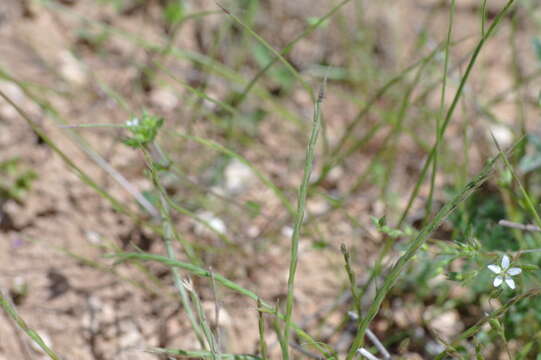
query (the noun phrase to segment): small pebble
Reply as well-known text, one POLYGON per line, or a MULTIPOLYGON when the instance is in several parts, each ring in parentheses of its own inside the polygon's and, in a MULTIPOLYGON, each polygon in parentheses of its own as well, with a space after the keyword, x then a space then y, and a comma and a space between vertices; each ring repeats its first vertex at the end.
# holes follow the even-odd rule
MULTIPOLYGON (((196 214, 200 219, 204 221, 218 233, 223 235, 227 232, 227 228, 223 220, 217 217, 212 213, 208 211, 203 211, 196 214)), ((195 229, 196 234, 201 235, 207 236, 213 233, 208 227, 201 223, 197 223, 195 229)))
POLYGON ((229 163, 224 172, 225 180, 225 188, 228 193, 234 194, 239 193, 245 190, 252 183, 255 178, 253 172, 250 167, 235 158, 234 160, 229 163))

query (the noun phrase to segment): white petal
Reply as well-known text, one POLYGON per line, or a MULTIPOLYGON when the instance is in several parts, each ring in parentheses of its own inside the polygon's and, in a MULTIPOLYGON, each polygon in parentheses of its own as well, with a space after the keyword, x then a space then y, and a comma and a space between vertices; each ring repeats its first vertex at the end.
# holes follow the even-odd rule
POLYGON ((507 274, 513 276, 520 274, 522 271, 522 269, 520 268, 515 267, 508 269, 507 274))
POLYGON ((510 260, 508 256, 506 255, 505 254, 502 258, 501 267, 505 270, 509 267, 510 263, 510 260))
POLYGON ((488 265, 488 268, 493 272, 497 274, 501 273, 502 271, 502 270, 499 265, 490 264, 492 265, 488 265))
POLYGON ((501 285, 503 281, 503 278, 500 276, 496 276, 493 283, 494 287, 497 287, 501 285))
POLYGON ((509 277, 507 277, 506 276, 505 281, 507 284, 511 289, 515 289, 515 283, 513 279, 509 277))

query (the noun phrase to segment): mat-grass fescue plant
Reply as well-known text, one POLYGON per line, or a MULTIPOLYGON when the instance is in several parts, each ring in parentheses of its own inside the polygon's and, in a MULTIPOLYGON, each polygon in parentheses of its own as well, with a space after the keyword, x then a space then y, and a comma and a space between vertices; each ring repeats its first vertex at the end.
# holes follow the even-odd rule
MULTIPOLYGON (((452 0, 446 5, 448 24, 445 39, 395 76, 387 76, 357 104, 357 113, 337 139, 329 141, 323 99, 332 95, 332 66, 325 67, 320 92, 315 94, 305 75, 287 57, 297 44, 335 18, 344 21, 338 14, 352 2, 343 0, 312 22, 280 51, 256 31, 252 18, 220 4, 219 11, 186 14, 176 5, 167 8, 169 38, 165 44, 155 44, 104 22, 92 21, 109 36, 120 37, 153 54, 141 70, 150 78, 163 76, 192 95, 196 101, 210 103, 219 110, 206 113, 194 104, 193 117, 206 116, 222 131, 222 141, 192 133, 191 129, 165 129, 168 119, 129 106, 130 102, 105 84, 99 86, 128 112, 128 120, 122 125, 99 121, 87 124, 73 124, 29 82, 16 79, 8 69, 0 68, 0 77, 17 86, 102 169, 124 188, 139 206, 136 210, 119 200, 73 160, 32 116, 0 89, 0 97, 10 104, 36 135, 59 156, 75 174, 120 213, 163 240, 163 256, 135 248, 132 252, 120 250, 117 245, 104 246, 108 255, 95 261, 66 248, 58 250, 78 261, 159 296, 165 295, 179 302, 200 348, 187 349, 141 346, 141 351, 171 358, 235 359, 306 358, 351 360, 355 358, 376 359, 406 358, 401 349, 418 340, 404 329, 398 336, 371 328, 376 318, 388 316, 391 299, 412 298, 421 306, 437 307, 439 311, 465 309, 470 305, 480 310, 451 338, 430 333, 437 350, 427 350, 428 344, 415 345, 436 359, 489 359, 501 354, 510 359, 540 359, 541 349, 541 308, 539 276, 541 249, 538 172, 541 156, 540 136, 527 133, 523 114, 519 140, 507 150, 501 147, 496 136, 489 137, 492 153, 476 176, 469 176, 469 159, 472 146, 467 122, 463 134, 464 165, 457 162, 446 143, 446 135, 462 105, 472 102, 479 113, 490 114, 496 99, 480 104, 468 83, 480 68, 479 57, 509 16, 516 32, 520 2, 509 0, 488 19, 487 0, 480 3, 480 32, 475 45, 461 61, 452 57, 452 50, 466 40, 452 40, 459 2, 452 0), (293 224, 288 245, 287 287, 281 305, 258 295, 260 283, 247 287, 211 268, 205 252, 231 251, 246 255, 239 242, 193 209, 197 207, 173 197, 166 182, 168 176, 183 177, 191 164, 182 163, 172 147, 179 141, 194 143, 209 154, 240 162, 279 203, 284 224, 293 224), (367 214, 350 215, 346 207, 360 198, 355 195, 370 181, 380 184, 380 199, 394 220, 392 227, 385 217, 372 219, 380 236, 379 249, 371 266, 362 268, 352 247, 340 244, 347 282, 344 298, 323 300, 332 304, 314 316, 322 324, 331 313, 339 311, 343 320, 332 331, 350 335, 346 347, 308 325, 296 315, 296 290, 300 243, 306 237, 324 238, 317 222, 325 220, 317 216, 308 216, 307 201, 322 194, 337 213, 343 211, 355 226, 363 227, 356 217, 371 217, 367 214), (293 189, 277 184, 260 165, 241 153, 243 142, 249 142, 249 130, 236 128, 235 121, 244 116, 242 105, 253 97, 294 126, 305 144, 302 176, 293 189), (223 14, 232 33, 241 32, 269 61, 247 80, 238 70, 205 55, 186 51, 173 46, 177 31, 186 21, 223 14), (257 325, 258 342, 253 354, 232 354, 223 342, 218 329, 220 287, 251 300, 257 325), (412 110, 427 111, 433 119, 433 140, 410 134, 425 151, 421 166, 400 211, 390 190, 392 177, 400 158, 400 138, 417 130, 407 128, 412 110), (97 128, 120 129, 126 135, 119 141, 140 155, 153 189, 144 195, 89 145, 82 134, 97 128), (278 66, 282 68, 270 80, 280 83, 284 73, 314 105, 310 123, 280 102, 261 82, 278 66), (216 76, 235 85, 230 99, 220 99, 204 88, 179 79, 170 68, 170 62, 187 58, 209 76, 216 76), (333 171, 343 166, 378 137, 383 144, 370 161, 339 194, 327 192, 326 185, 333 171), (218 245, 201 244, 182 234, 174 220, 179 216, 203 227, 217 239, 218 245), (451 176, 445 204, 436 205, 437 177, 439 173, 451 176), (204 309, 199 289, 204 283, 213 290, 215 317, 204 309), (452 285, 470 289, 473 296, 469 300, 447 299, 434 291, 450 294, 452 285), (167 283, 153 275, 150 267, 158 263, 171 271, 173 289, 167 289, 167 283), (114 269, 131 264, 143 281, 123 276, 114 269), (437 108, 429 112, 426 97, 440 88, 437 108), (422 201, 422 214, 416 224, 410 220, 415 203, 422 201), (387 111, 377 103, 387 96, 397 108, 387 111), (445 224, 450 239, 439 239, 436 233, 445 224), (382 120, 369 124, 368 115, 380 112, 382 120), (419 196, 428 177, 427 197, 419 196), (203 278, 204 282, 193 282, 192 277, 203 278), (429 76, 431 71, 437 72, 436 80, 429 76), (496 183, 489 192, 487 182, 496 183), (365 125, 361 136, 355 131, 365 125), (273 335, 274 343, 269 343, 269 334, 273 335), (488 305, 474 299, 484 298, 488 305)), ((6 291, 0 292, 0 305, 9 317, 50 359, 61 359, 23 319, 6 291)), ((82 16, 54 2, 43 5, 76 18, 82 16)), ((253 203, 240 203, 238 218, 247 221, 242 212, 260 211, 253 203)), ((208 196, 234 204, 236 199, 208 190, 208 196)), ((518 74, 513 89, 521 89, 528 80, 518 74)), ((541 65, 541 44, 535 47, 541 65)), ((523 111, 524 103, 517 99, 517 107, 523 111)), ((324 240, 316 245, 328 246, 324 240)))

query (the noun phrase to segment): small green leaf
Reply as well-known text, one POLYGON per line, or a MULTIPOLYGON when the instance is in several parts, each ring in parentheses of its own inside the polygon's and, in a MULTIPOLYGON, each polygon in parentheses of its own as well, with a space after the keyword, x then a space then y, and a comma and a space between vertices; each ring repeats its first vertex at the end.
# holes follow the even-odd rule
POLYGON ((146 200, 147 200, 152 204, 157 207, 159 207, 160 203, 160 201, 159 194, 154 191, 150 190, 144 190, 146 191, 142 191, 142 194, 146 200))
POLYGON ((447 276, 448 276, 449 280, 454 281, 462 281, 463 279, 462 274, 458 272, 449 272, 447 276))
POLYGON ((312 242, 312 246, 314 249, 321 250, 326 248, 330 245, 325 241, 321 240, 317 240, 317 241, 312 242))
POLYGON ((519 264, 518 266, 524 270, 525 271, 535 271, 539 270, 539 266, 534 264, 519 264))
MULTIPOLYGON (((270 68, 268 72, 272 79, 286 90, 290 88, 293 84, 295 80, 291 75, 289 70, 285 66, 281 64, 276 64, 270 68)), ((263 68, 273 61, 274 61, 274 55, 264 46, 258 43, 257 43, 252 46, 252 53, 256 62, 257 62, 259 66, 263 68)))
POLYGON ((255 201, 246 201, 244 205, 247 207, 252 217, 255 217, 261 214, 261 208, 262 208, 261 204, 255 201))
POLYGON ((173 0, 168 3, 164 10, 164 17, 167 23, 171 25, 174 25, 180 22, 184 16, 184 9, 185 9, 183 0, 173 0))
POLYGON ((531 342, 522 347, 517 356, 517 360, 523 360, 527 359, 527 356, 533 346, 533 342, 531 342))
POLYGON ((498 184, 501 186, 509 186, 512 182, 512 173, 507 169, 506 169, 502 171, 498 180, 498 184))
POLYGON ((499 333, 500 332, 504 329, 503 328, 500 322, 497 318, 493 318, 489 320, 489 323, 492 329, 497 332, 499 333))
MULTIPOLYGON (((321 21, 319 17, 308 17, 306 20, 306 21, 310 26, 314 26, 315 25, 319 22, 321 21)), ((320 28, 324 28, 328 26, 330 20, 326 19, 319 25, 320 28)))
POLYGON ((380 218, 374 217, 376 216, 371 216, 371 220, 374 225, 379 228, 386 225, 386 217, 384 216, 380 218))

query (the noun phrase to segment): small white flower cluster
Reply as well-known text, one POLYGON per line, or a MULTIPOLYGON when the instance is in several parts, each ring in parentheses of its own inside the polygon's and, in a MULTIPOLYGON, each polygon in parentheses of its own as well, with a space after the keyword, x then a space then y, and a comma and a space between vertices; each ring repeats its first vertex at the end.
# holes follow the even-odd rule
POLYGON ((125 126, 131 127, 135 127, 139 125, 139 119, 137 118, 132 118, 134 119, 127 120, 125 124, 127 125, 125 126))
POLYGON ((492 272, 496 274, 496 277, 494 278, 493 285, 495 287, 499 287, 504 281, 511 289, 515 289, 515 283, 511 276, 519 275, 523 270, 515 266, 510 268, 510 260, 508 256, 504 255, 501 261, 501 266, 493 264, 487 266, 492 272))

